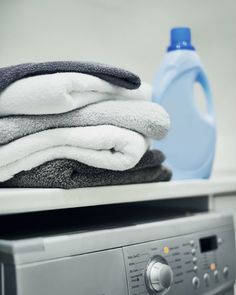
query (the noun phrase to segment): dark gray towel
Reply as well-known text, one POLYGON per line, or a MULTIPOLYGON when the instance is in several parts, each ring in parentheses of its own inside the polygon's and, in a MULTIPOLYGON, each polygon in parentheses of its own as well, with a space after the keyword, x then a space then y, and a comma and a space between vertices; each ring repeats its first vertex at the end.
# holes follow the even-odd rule
POLYGON ((68 189, 86 187, 102 186, 127 184, 144 183, 166 181, 170 180, 172 174, 170 170, 161 165, 165 158, 162 152, 155 150, 146 152, 140 161, 135 167, 125 171, 114 171, 105 169, 101 169, 85 165, 74 160, 60 159, 48 162, 29 171, 21 172, 6 182, 0 183, 0 187, 10 187, 33 188, 61 188, 68 189))
POLYGON ((76 72, 93 75, 113 84, 122 87, 129 89, 137 89, 140 85, 140 78, 134 74, 126 70, 98 63, 88 62, 62 61, 54 61, 56 62, 33 63, 28 63, 10 66, 8 67, 0 68, 0 93, 12 83, 23 78, 39 75, 50 74, 61 72, 76 72))

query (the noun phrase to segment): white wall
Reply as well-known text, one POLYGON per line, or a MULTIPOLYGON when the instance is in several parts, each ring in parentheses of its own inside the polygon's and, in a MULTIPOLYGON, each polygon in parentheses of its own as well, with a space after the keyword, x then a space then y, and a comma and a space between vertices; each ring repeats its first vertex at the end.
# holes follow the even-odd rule
POLYGON ((193 32, 193 41, 208 71, 214 94, 218 120, 218 143, 215 170, 236 170, 236 164, 236 63, 236 0, 230 0, 133 0, 11 0, 0 0, 0 66, 30 61, 61 60, 94 60, 127 68, 139 74, 145 80, 152 82, 155 71, 162 58, 169 39, 169 30, 172 26, 183 25, 191 26, 193 32))

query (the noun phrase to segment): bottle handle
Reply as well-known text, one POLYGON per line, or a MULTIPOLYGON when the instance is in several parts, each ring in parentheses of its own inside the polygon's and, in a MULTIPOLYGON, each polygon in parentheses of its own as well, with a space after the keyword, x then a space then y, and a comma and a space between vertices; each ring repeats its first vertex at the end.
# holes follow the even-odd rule
POLYGON ((210 116, 213 120, 214 118, 214 109, 212 95, 211 91, 207 77, 203 71, 200 71, 197 76, 196 78, 196 82, 197 82, 202 86, 203 90, 204 90, 207 107, 208 116, 210 116))

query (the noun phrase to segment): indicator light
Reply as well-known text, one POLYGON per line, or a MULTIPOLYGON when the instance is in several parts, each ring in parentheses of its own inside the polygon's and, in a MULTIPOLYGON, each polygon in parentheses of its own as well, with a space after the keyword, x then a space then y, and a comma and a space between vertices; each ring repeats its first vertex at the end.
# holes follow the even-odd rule
POLYGON ((166 254, 167 254, 171 251, 170 250, 168 246, 166 246, 163 248, 163 252, 166 254))
POLYGON ((211 271, 215 271, 216 269, 216 264, 215 263, 211 263, 210 266, 211 271))

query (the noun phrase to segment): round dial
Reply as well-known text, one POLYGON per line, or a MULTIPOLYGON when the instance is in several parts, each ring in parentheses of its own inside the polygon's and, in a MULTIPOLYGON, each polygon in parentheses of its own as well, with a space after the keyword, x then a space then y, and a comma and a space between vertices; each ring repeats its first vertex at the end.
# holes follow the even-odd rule
POLYGON ((162 257, 158 256, 155 256, 151 261, 148 266, 146 270, 146 282, 148 289, 151 294, 166 294, 173 282, 173 272, 169 265, 167 263, 162 257))

